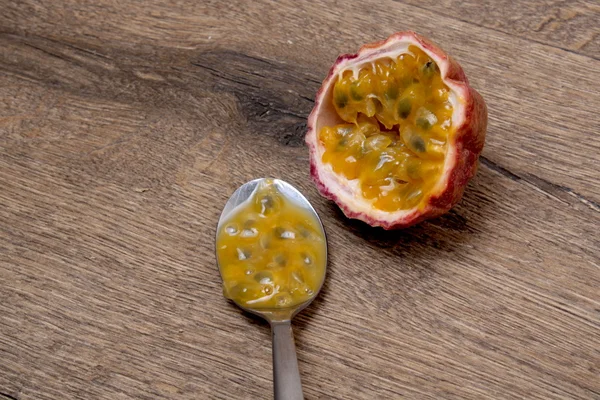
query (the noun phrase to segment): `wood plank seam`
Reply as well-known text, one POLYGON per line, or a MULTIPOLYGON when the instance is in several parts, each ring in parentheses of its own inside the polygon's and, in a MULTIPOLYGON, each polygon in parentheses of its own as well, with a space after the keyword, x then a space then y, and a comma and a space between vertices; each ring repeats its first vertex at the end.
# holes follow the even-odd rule
POLYGON ((520 176, 504 167, 492 161, 488 158, 484 156, 480 156, 481 163, 488 168, 505 176, 512 180, 517 182, 521 181, 550 197, 565 204, 570 204, 556 196, 553 192, 560 192, 565 193, 575 198, 575 199, 596 212, 600 212, 600 204, 592 200, 588 199, 584 196, 567 187, 548 181, 532 174, 528 174, 525 176, 520 176))

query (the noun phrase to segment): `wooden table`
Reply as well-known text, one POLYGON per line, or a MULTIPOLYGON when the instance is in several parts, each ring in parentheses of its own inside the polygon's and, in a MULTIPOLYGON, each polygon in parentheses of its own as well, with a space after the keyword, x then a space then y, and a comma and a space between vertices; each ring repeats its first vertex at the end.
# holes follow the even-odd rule
POLYGON ((0 6, 0 399, 271 399, 271 346, 268 324, 248 316, 223 299, 213 251, 216 220, 225 201, 237 186, 257 176, 283 177, 305 192, 321 215, 330 240, 330 266, 324 292, 293 324, 306 399, 600 399, 600 148, 600 9, 597 2, 488 0, 311 2, 175 1, 168 2, 3 0, 0 6), (461 63, 474 87, 482 93, 489 107, 489 130, 480 168, 460 204, 445 216, 399 232, 387 232, 347 220, 333 204, 320 197, 309 178, 307 149, 302 142, 316 90, 337 55, 406 28, 432 38, 461 63))

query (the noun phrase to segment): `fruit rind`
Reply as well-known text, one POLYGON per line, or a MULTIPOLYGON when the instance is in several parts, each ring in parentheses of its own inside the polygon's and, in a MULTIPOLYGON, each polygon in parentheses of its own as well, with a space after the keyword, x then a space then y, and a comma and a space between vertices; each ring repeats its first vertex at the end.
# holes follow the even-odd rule
POLYGON ((461 198, 468 182, 476 172, 478 158, 483 148, 487 124, 487 108, 482 96, 471 87, 460 65, 429 40, 411 31, 397 32, 385 40, 365 45, 355 54, 346 54, 339 56, 329 72, 316 96, 315 105, 308 119, 308 127, 305 140, 309 150, 311 176, 321 195, 335 202, 347 217, 361 220, 372 226, 377 226, 387 229, 397 229, 409 227, 424 220, 442 215, 454 206, 461 198), (360 192, 353 182, 336 174, 321 161, 322 151, 317 134, 322 127, 334 124, 337 116, 329 98, 339 72, 371 62, 381 57, 397 56, 406 50, 409 45, 416 45, 428 54, 438 65, 442 79, 450 89, 454 108, 452 123, 453 133, 449 138, 448 152, 444 164, 444 172, 426 202, 412 209, 389 212, 376 209, 355 194, 360 192))

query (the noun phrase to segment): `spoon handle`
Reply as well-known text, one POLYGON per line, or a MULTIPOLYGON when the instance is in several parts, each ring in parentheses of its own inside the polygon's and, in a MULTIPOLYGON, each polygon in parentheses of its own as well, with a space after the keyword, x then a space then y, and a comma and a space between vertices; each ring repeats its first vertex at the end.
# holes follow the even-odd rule
POLYGON ((272 335, 273 359, 274 396, 275 400, 304 400, 302 389, 291 323, 290 319, 285 321, 277 321, 271 323, 272 335))

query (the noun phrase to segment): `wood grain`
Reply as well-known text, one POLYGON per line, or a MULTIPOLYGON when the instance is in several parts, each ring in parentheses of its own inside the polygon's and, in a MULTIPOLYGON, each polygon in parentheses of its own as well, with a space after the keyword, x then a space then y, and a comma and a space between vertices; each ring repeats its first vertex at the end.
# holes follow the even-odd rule
POLYGON ((0 399, 271 399, 270 334, 266 324, 241 312, 223 299, 213 253, 215 227, 221 207, 237 185, 259 176, 283 177, 306 193, 323 219, 330 243, 331 257, 325 288, 313 305, 294 320, 299 359, 306 399, 600 399, 600 149, 597 83, 600 79, 597 4, 593 2, 359 2, 339 4, 320 2, 62 2, 55 4, 29 0, 0 3, 0 399), (459 205, 447 215, 402 232, 384 232, 347 219, 332 204, 319 197, 308 176, 308 155, 302 141, 315 93, 335 57, 401 29, 413 29, 430 37, 457 59, 488 103, 491 120, 480 170, 459 205))
POLYGON ((517 2, 506 0, 495 1, 491 0, 478 0, 458 1, 454 0, 434 1, 424 1, 408 0, 412 6, 432 11, 441 15, 450 16, 468 24, 476 25, 572 52, 586 55, 592 58, 599 59, 600 53, 600 27, 598 23, 600 19, 600 5, 594 2, 553 0, 543 1, 517 2))

